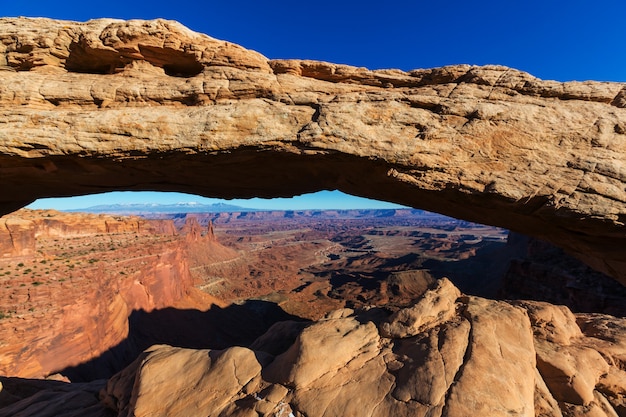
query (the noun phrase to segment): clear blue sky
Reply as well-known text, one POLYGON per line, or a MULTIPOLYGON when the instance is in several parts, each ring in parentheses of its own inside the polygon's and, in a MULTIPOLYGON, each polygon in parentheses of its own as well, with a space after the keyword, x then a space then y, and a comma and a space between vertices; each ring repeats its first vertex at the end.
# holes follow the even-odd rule
MULTIPOLYGON (((39 16, 82 21, 97 17, 132 18, 164 18, 177 20, 194 30, 256 50, 270 58, 296 58, 322 60, 372 68, 397 68, 405 70, 463 63, 472 64, 500 64, 526 71, 540 78, 564 81, 575 80, 626 81, 626 0, 598 0, 456 1, 369 1, 263 1, 233 0, 176 2, 172 1, 46 1, 3 1, 0 7, 0 16, 39 16)), ((359 200, 349 201, 337 194, 322 193, 319 199, 338 206, 341 200, 356 206, 373 204, 359 200)), ((298 203, 279 200, 277 204, 291 208, 301 208, 298 203)), ((178 195, 167 201, 181 201, 178 195)))

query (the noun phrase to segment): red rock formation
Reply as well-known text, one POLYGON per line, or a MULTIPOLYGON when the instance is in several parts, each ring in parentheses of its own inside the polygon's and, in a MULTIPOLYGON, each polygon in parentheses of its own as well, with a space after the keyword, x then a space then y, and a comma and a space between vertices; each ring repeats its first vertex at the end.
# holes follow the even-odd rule
POLYGON ((5 258, 17 256, 24 256, 32 254, 35 249, 35 231, 32 222, 24 219, 4 217, 0 219, 0 256, 5 258))
MULTIPOLYGON (((13 256, 4 256, 0 261, 3 287, 0 293, 0 311, 5 316, 0 323, 0 374, 25 377, 41 377, 65 368, 78 365, 99 356, 125 339, 129 331, 128 317, 136 310, 148 311, 173 306, 206 309, 216 300, 196 290, 189 269, 187 241, 178 235, 171 220, 161 221, 94 215, 31 211, 25 210, 1 219, 5 231, 0 230, 0 241, 13 243, 13 256)), ((112 366, 123 364, 129 357, 112 358, 112 366)), ((211 239, 212 247, 219 247, 219 243, 211 239)), ((204 251, 210 251, 211 247, 203 246, 204 251)))
POLYGON ((339 310, 297 332, 287 350, 275 353, 273 339, 285 338, 285 326, 275 326, 253 350, 237 347, 221 350, 193 350, 161 346, 151 347, 131 366, 110 380, 103 401, 120 416, 133 415, 138 417, 162 415, 215 416, 231 415, 326 416, 369 415, 373 417, 442 415, 450 417, 485 416, 614 416, 623 414, 626 374, 622 369, 625 322, 604 316, 583 315, 576 317, 566 308, 537 302, 508 303, 463 296, 445 279, 407 310, 420 310, 421 319, 410 312, 383 318, 375 311, 356 313, 350 310, 339 310), (419 319, 422 324, 416 326, 407 317, 419 319), (400 333, 388 329, 406 329, 400 333), (606 327, 609 321, 617 327, 606 327))
POLYGON ((212 221, 210 221, 208 222, 207 231, 207 238, 209 241, 216 242, 217 240, 214 233, 214 226, 212 221))

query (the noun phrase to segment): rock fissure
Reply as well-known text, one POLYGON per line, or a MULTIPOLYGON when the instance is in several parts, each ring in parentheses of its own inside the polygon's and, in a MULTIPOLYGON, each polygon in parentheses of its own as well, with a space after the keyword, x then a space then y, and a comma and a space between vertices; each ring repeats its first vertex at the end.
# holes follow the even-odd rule
MULTIPOLYGON (((442 411, 441 415, 445 417, 452 397, 455 386, 461 378, 466 365, 470 362, 472 354, 473 328, 471 321, 467 316, 466 318, 470 324, 469 331, 467 339, 467 344, 464 351, 463 355, 463 359, 459 367, 455 372, 451 382, 447 384, 447 389, 441 401, 442 411)), ((465 312, 461 312, 461 315, 465 316, 465 312)))
POLYGON ((626 87, 624 87, 614 98, 611 102, 610 104, 613 106, 620 108, 626 108, 626 87))

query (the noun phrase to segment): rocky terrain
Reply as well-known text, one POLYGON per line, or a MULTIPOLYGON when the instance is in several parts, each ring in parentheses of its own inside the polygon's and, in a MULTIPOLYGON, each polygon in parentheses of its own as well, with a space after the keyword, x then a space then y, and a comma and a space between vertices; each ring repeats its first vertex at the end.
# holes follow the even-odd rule
POLYGON ((413 210, 395 211, 222 213, 163 215, 161 219, 24 210, 3 218, 2 302, 2 364, 0 416, 130 416, 181 415, 190 416, 259 415, 281 416, 398 415, 446 415, 612 416, 626 414, 623 319, 604 313, 623 314, 626 292, 621 285, 546 244, 498 229, 413 210), (577 286, 578 298, 570 295, 574 275, 595 282, 593 289, 577 286), (495 293, 505 298, 521 294, 526 301, 497 301, 469 294, 495 293), (443 274, 467 289, 465 295, 448 279, 443 274), (570 308, 532 299, 568 304, 570 308), (523 294, 537 287, 541 293, 523 294))
MULTIPOLYGON (((289 313, 311 319, 319 319, 330 310, 347 307, 360 309, 370 305, 404 306, 425 290, 435 277, 454 274, 457 285, 466 285, 466 291, 472 287, 485 296, 489 288, 498 286, 493 257, 476 258, 476 251, 492 251, 505 245, 507 230, 473 224, 418 210, 399 210, 291 211, 210 213, 203 215, 170 216, 177 225, 189 218, 197 219, 202 225, 213 224, 220 230, 220 242, 238 251, 240 257, 191 269, 193 276, 205 284, 200 288, 214 296, 228 300, 242 300, 254 297, 276 302, 289 313), (489 262, 490 271, 481 263, 489 262)), ((509 258, 502 260, 502 269, 509 258)))
MULTIPOLYGON (((109 376, 112 370, 118 369, 155 341, 136 332, 136 324, 145 314, 170 308, 205 311, 225 304, 196 289, 189 268, 188 251, 202 247, 215 258, 232 256, 227 249, 220 246, 212 236, 191 221, 179 233, 172 221, 39 211, 24 210, 0 219, 0 246, 4 249, 0 258, 0 315, 0 374, 24 377, 43 377, 63 370, 72 375, 68 368, 81 365, 104 355, 100 365, 85 370, 91 379, 98 375, 109 376)), ((80 380, 77 369, 73 376, 80 380)))
POLYGON ((234 347, 218 350, 187 349, 158 344, 143 352, 135 362, 107 382, 98 381, 87 384, 65 384, 52 381, 24 381, 18 390, 14 379, 2 379, 14 403, 0 410, 0 415, 25 415, 56 416, 75 415, 77 408, 83 416, 223 416, 228 415, 317 416, 364 415, 372 416, 407 415, 465 416, 469 415, 570 416, 607 416, 624 415, 626 374, 623 370, 626 321, 595 313, 574 316, 567 308, 539 302, 501 302, 462 295, 447 279, 441 279, 412 305, 391 315, 375 309, 358 312, 350 309, 336 310, 320 320, 307 324, 289 321, 277 323, 249 347, 234 347))
POLYGON ((415 71, 376 70, 302 60, 272 60, 236 45, 193 32, 175 22, 98 20, 83 23, 20 18, 0 20, 0 183, 0 214, 7 214, 37 198, 119 190, 179 191, 215 197, 281 197, 330 188, 504 228, 551 242, 588 264, 582 266, 541 241, 513 237, 505 244, 492 229, 462 230, 393 225, 394 230, 369 224, 356 234, 354 219, 341 231, 338 221, 286 227, 280 224, 245 234, 233 215, 220 219, 241 230, 215 237, 211 223, 192 218, 184 223, 96 216, 84 232, 47 218, 5 217, 0 228, 2 303, 0 362, 7 376, 0 377, 0 416, 391 416, 626 416, 625 320, 607 313, 620 315, 620 293, 604 279, 626 283, 626 141, 626 86, 618 83, 542 81, 526 73, 499 66, 474 67, 465 65, 415 71), (516 263, 500 262, 507 253, 526 254, 516 263), (70 236, 67 246, 56 246, 58 236, 70 236))

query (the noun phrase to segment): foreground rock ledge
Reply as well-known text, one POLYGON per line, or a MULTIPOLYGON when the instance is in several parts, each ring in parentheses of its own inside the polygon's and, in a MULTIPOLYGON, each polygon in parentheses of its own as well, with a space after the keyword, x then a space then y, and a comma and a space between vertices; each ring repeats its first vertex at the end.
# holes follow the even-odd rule
POLYGON ((469 416, 512 417, 617 417, 626 414, 626 374, 623 370, 626 320, 598 314, 574 314, 565 307, 532 301, 511 303, 464 296, 444 277, 410 307, 389 317, 378 308, 358 312, 348 309, 333 311, 321 320, 310 323, 287 321, 277 323, 248 347, 233 346, 222 350, 190 349, 159 345, 147 349, 129 366, 108 380, 84 384, 0 378, 5 387, 0 396, 0 417, 26 416, 49 417, 131 417, 183 416, 190 417, 253 416, 304 417, 366 416, 370 417, 407 416, 465 417, 469 416))
POLYGON ((390 201, 534 235, 562 246, 598 269, 626 283, 626 85, 615 83, 542 81, 518 70, 497 66, 475 67, 464 65, 413 71, 363 69, 314 61, 270 60, 253 51, 191 31, 176 22, 97 20, 84 23, 21 18, 0 20, 0 183, 0 213, 7 213, 40 197, 75 195, 116 190, 148 190, 179 191, 224 198, 288 196, 325 189, 337 189, 360 196, 390 201))

